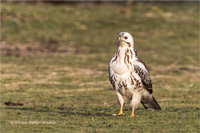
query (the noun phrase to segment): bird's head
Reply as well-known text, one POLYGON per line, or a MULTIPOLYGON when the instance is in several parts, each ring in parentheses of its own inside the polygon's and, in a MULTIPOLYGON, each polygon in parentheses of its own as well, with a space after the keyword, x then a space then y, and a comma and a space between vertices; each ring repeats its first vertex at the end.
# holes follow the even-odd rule
POLYGON ((117 37, 117 41, 119 46, 124 47, 134 47, 134 42, 133 38, 130 33, 126 32, 120 32, 117 37))

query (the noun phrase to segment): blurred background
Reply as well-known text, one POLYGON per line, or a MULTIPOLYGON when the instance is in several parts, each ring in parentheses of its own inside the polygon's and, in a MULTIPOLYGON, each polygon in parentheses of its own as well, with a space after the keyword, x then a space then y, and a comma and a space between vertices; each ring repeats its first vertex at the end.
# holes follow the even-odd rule
MULTIPOLYGON (((179 1, 90 1, 35 1, 20 1, 4 0, 1 4, 1 111, 1 126, 3 132, 14 131, 20 132, 27 131, 32 132, 39 131, 43 132, 54 131, 112 132, 117 131, 127 132, 134 131, 197 131, 198 126, 199 94, 199 2, 179 1), (137 121, 130 119, 114 119, 109 116, 113 113, 118 112, 118 105, 116 96, 109 82, 108 75, 108 65, 110 60, 114 55, 117 49, 117 33, 124 31, 132 33, 134 40, 136 49, 140 58, 146 63, 149 68, 154 88, 154 95, 164 111, 158 113, 154 112, 150 113, 146 112, 142 106, 136 111, 137 121), (17 121, 21 121, 36 120, 55 121, 57 125, 41 125, 37 126, 10 124, 10 121, 17 121), (154 123, 154 127, 145 122, 148 119, 150 123, 154 123)), ((129 110, 128 104, 126 104, 125 111, 129 110)))

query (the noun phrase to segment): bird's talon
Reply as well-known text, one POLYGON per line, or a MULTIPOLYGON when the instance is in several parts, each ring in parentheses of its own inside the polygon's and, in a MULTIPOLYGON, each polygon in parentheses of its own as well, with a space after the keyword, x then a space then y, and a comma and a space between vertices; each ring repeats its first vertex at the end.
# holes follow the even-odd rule
POLYGON ((114 114, 111 116, 125 116, 125 114, 124 113, 120 113, 118 114, 114 114))
POLYGON ((119 116, 125 116, 125 114, 123 113, 119 114, 117 115, 119 116))

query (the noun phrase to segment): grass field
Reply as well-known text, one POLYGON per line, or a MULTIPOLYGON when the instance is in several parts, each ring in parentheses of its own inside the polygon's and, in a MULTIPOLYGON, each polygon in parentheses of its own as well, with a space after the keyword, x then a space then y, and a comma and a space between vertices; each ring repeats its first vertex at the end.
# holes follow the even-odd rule
POLYGON ((45 4, 22 4, 2 3, 1 8, 1 100, 1 132, 177 132, 181 131, 188 132, 199 132, 199 123, 200 114, 199 109, 199 10, 198 4, 192 4, 188 2, 175 5, 143 3, 134 3, 129 7, 122 5, 61 5, 57 6, 45 4), (112 114, 119 112, 119 107, 116 96, 109 82, 108 75, 108 65, 117 48, 116 38, 117 34, 122 31, 130 32, 133 36, 139 57, 145 61, 150 70, 154 89, 154 95, 162 108, 162 111, 146 111, 141 104, 135 113, 136 117, 132 118, 128 117, 132 111, 129 108, 129 104, 126 104, 125 111, 126 116, 120 117, 113 117, 112 114), (23 106, 11 105, 5 105, 5 101, 15 104, 21 103, 23 106))

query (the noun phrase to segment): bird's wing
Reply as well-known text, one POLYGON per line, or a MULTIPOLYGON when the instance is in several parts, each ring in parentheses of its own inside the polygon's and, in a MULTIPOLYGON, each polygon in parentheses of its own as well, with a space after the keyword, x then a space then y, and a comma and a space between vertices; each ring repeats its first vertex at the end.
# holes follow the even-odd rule
POLYGON ((148 69, 145 63, 139 58, 137 58, 137 60, 135 62, 134 68, 135 72, 139 75, 146 90, 151 94, 153 93, 152 84, 148 69))
POLYGON ((137 60, 135 62, 134 68, 136 73, 139 75, 146 90, 147 91, 143 91, 143 94, 141 102, 146 109, 152 109, 161 110, 161 108, 155 99, 152 94, 153 92, 151 79, 149 73, 149 72, 145 63, 139 58, 137 58, 137 60))

